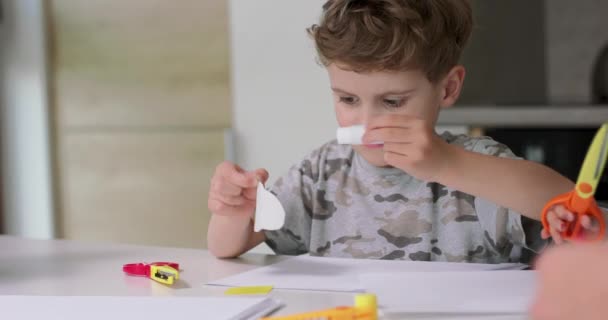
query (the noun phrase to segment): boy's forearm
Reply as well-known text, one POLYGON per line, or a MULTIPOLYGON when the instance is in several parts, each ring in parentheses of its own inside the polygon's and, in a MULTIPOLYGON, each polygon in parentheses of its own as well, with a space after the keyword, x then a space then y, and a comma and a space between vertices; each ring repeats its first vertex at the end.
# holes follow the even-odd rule
POLYGON ((486 199, 502 206, 507 207, 536 220, 540 220, 541 211, 545 204, 556 195, 570 191, 574 186, 573 182, 551 169, 540 164, 524 160, 502 158, 471 152, 456 146, 448 145, 451 150, 446 169, 437 176, 437 182, 455 189, 486 199))
POLYGON ((248 250, 249 243, 253 232, 253 226, 251 218, 246 216, 226 216, 213 214, 209 224, 207 240, 208 244, 208 248, 212 254, 220 258, 229 258, 236 257, 248 250))

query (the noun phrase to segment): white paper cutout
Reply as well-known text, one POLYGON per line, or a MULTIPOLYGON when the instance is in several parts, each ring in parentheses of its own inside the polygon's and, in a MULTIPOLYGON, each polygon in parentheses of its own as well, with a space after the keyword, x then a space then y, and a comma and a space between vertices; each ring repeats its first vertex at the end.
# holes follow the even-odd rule
MULTIPOLYGON (((362 139, 364 135, 366 130, 364 125, 356 125, 348 127, 338 127, 336 134, 338 144, 362 145, 363 143, 362 139)), ((373 144, 382 145, 384 142, 373 142, 369 144, 373 144)))
POLYGON ((282 205, 276 196, 275 196, 270 192, 265 189, 262 183, 258 182, 256 201, 254 228, 255 233, 261 230, 278 230, 284 225, 285 219, 285 211, 282 205))

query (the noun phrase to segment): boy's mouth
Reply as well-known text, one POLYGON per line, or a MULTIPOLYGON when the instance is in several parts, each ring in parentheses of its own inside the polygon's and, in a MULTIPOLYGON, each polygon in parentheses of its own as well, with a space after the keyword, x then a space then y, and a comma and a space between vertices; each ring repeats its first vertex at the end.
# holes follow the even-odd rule
POLYGON ((383 148, 384 145, 382 144, 365 144, 363 145, 365 148, 374 149, 379 149, 383 148))

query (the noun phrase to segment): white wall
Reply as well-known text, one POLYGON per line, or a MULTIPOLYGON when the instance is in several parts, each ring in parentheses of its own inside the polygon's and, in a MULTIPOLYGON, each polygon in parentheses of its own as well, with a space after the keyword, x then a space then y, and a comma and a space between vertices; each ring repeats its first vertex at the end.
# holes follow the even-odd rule
POLYGON ((285 173, 289 167, 313 149, 334 137, 336 124, 327 74, 323 68, 316 63, 316 57, 312 40, 307 36, 306 28, 318 21, 324 0, 279 1, 275 0, 230 0, 233 97, 233 126, 235 131, 236 157, 237 163, 249 169, 263 167, 268 169, 273 180, 285 173))
POLYGON ((2 109, 0 114, 2 145, 2 177, 5 224, 5 231, 9 234, 38 238, 51 238, 54 234, 50 173, 49 138, 45 52, 43 0, 3 0, 4 21, 0 25, 0 105, 2 109))

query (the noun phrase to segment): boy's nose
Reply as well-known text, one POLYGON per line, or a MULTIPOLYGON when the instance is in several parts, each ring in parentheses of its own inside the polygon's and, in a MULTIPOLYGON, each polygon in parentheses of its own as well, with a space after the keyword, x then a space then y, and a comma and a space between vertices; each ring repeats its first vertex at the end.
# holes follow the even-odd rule
POLYGON ((367 126, 372 120, 378 116, 378 112, 371 106, 365 106, 362 110, 361 118, 360 120, 362 125, 363 125, 367 126))

